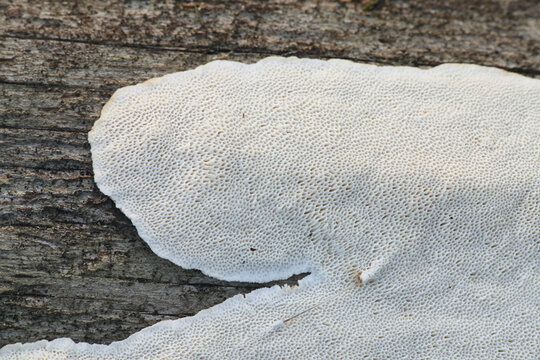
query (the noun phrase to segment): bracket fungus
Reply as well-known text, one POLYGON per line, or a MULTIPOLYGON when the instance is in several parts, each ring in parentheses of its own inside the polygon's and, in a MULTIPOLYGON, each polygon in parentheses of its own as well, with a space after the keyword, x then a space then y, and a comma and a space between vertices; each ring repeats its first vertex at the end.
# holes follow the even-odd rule
POLYGON ((343 60, 322 60, 271 57, 250 65, 221 60, 116 91, 89 135, 96 183, 132 221, 141 236, 158 255, 186 268, 196 268, 223 280, 260 282, 281 279, 303 272, 311 272, 297 287, 277 286, 234 297, 192 317, 158 323, 110 346, 75 343, 68 339, 5 346, 0 352, 0 359, 148 359, 347 358, 535 358, 539 357, 540 231, 540 81, 495 69, 471 65, 449 64, 427 69, 366 65, 343 60))

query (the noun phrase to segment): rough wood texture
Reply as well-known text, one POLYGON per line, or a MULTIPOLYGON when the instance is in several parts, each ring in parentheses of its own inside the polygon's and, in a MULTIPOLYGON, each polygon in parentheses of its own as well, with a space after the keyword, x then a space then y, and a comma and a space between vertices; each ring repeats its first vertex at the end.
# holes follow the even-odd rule
POLYGON ((0 345, 67 336, 79 341, 106 343, 123 338, 159 320, 191 315, 238 293, 245 293, 260 285, 228 283, 209 278, 196 271, 181 269, 153 254, 137 235, 132 225, 96 187, 93 180, 87 135, 101 108, 115 89, 156 76, 193 67, 218 58, 252 62, 270 54, 344 58, 381 64, 434 65, 445 62, 462 62, 496 66, 533 76, 540 76, 540 6, 537 1, 380 1, 371 11, 362 11, 366 1, 301 1, 171 2, 131 1, 127 3, 84 1, 0 1, 0 345))

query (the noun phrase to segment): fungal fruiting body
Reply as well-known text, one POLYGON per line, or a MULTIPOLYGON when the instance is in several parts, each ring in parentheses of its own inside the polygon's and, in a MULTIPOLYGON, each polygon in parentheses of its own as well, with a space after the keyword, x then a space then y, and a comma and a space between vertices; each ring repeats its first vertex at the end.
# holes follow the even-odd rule
POLYGON ((75 343, 68 339, 7 346, 0 351, 0 359, 123 359, 148 358, 176 359, 223 358, 343 359, 374 358, 534 358, 539 355, 540 229, 540 81, 481 66, 449 64, 426 70, 407 67, 380 67, 339 60, 327 61, 272 57, 250 65, 222 60, 116 91, 89 135, 96 183, 132 221, 140 234, 156 254, 186 268, 196 268, 220 279, 259 282, 281 279, 300 272, 311 272, 294 288, 276 286, 237 296, 192 317, 158 323, 110 346, 75 343))

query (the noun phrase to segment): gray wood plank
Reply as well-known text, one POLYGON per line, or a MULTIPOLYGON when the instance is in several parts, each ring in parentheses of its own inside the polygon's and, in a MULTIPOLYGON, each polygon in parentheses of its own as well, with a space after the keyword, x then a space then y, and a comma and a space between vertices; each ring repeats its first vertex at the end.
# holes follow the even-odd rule
POLYGON ((248 292, 263 285, 222 282, 208 277, 197 271, 182 269, 154 255, 139 237, 130 222, 94 184, 87 136, 103 105, 117 88, 176 71, 186 70, 216 59, 226 59, 251 62, 272 54, 327 58, 338 57, 380 64, 429 66, 447 62, 463 62, 497 66, 532 76, 540 77, 540 5, 536 0, 516 1, 489 0, 477 1, 381 1, 370 11, 361 10, 366 2, 358 0, 326 1, 222 1, 160 2, 136 0, 128 2, 0 0, 0 345, 68 336, 77 341, 104 343, 122 339, 136 331, 160 320, 192 315, 235 294, 248 292))

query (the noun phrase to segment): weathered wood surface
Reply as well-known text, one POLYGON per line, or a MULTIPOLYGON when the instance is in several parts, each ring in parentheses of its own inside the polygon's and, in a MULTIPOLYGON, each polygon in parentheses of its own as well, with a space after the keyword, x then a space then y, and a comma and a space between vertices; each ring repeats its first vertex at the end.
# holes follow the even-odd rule
POLYGON ((87 135, 101 108, 115 89, 156 76, 193 67, 215 59, 231 59, 251 62, 271 54, 344 58, 381 64, 420 65, 430 66, 445 62, 462 62, 496 66, 536 77, 540 77, 540 6, 537 1, 383 1, 369 11, 362 11, 365 1, 301 1, 171 2, 130 1, 126 3, 83 1, 0 1, 0 345, 68 336, 78 341, 105 343, 121 339, 157 321, 191 315, 238 293, 245 293, 260 285, 229 283, 209 278, 197 271, 181 269, 154 255, 138 236, 133 226, 94 185, 87 135))

